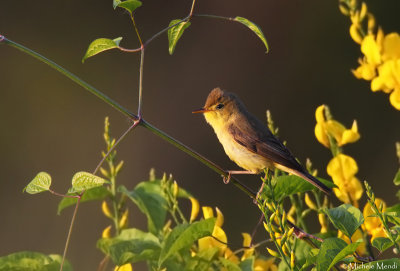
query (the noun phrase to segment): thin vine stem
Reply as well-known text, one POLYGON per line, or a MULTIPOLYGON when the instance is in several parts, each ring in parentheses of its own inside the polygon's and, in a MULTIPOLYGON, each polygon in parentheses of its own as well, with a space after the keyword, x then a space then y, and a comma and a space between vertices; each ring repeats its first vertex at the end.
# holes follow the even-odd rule
POLYGON ((76 215, 79 207, 82 196, 85 191, 83 191, 79 196, 76 204, 74 210, 69 228, 67 236, 67 238, 64 249, 63 254, 62 260, 60 266, 60 271, 64 270, 63 269, 63 266, 65 261, 67 252, 68 250, 69 244, 71 237, 73 226, 76 219, 76 215))
POLYGON ((235 21, 235 19, 231 17, 227 17, 215 15, 207 14, 194 14, 191 16, 196 17, 206 17, 210 18, 219 19, 231 21, 235 21))
POLYGON ((138 113, 137 113, 140 120, 142 117, 142 113, 143 97, 142 99, 143 93, 143 72, 144 60, 144 56, 145 50, 143 45, 142 43, 141 50, 140 64, 139 71, 139 82, 138 107, 138 113))
POLYGON ((49 192, 57 196, 69 198, 79 198, 79 196, 75 195, 71 195, 63 194, 56 192, 50 189, 48 189, 49 192))

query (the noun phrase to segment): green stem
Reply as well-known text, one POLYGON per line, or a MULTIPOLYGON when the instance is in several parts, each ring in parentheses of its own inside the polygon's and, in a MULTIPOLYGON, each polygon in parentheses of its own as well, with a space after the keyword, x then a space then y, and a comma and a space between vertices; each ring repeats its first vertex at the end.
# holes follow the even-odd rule
POLYGON ((143 45, 140 35, 139 34, 139 32, 135 22, 134 17, 132 13, 130 13, 130 17, 132 22, 137 36, 140 44, 141 44, 141 48, 143 45))
POLYGON ((137 113, 140 119, 142 116, 142 99, 143 81, 143 74, 144 58, 144 54, 145 50, 143 45, 140 47, 142 48, 141 53, 140 63, 139 74, 139 89, 138 106, 138 113, 137 113))
POLYGON ((111 187, 112 201, 114 216, 113 214, 113 219, 116 235, 118 236, 120 232, 119 221, 119 214, 117 201, 116 196, 116 187, 115 176, 111 176, 110 180, 111 182, 111 187))
POLYGON ((206 17, 210 18, 219 19, 231 21, 235 21, 235 19, 230 17, 218 16, 218 15, 202 14, 193 14, 194 17, 206 17))
MULTIPOLYGON (((135 121, 139 119, 139 117, 110 98, 78 77, 52 61, 33 51, 0 35, 0 41, 34 57, 44 63, 55 69, 102 100, 126 116, 127 116, 135 121)), ((220 167, 185 145, 152 125, 143 119, 140 123, 141 125, 155 134, 191 156, 207 166, 216 172, 223 176, 228 177, 228 173, 226 172, 220 167)), ((255 198, 255 193, 241 183, 235 178, 231 177, 230 181, 242 191, 252 198, 255 198)))
MULTIPOLYGON (((201 155, 187 146, 160 130, 143 119, 140 124, 140 125, 144 127, 149 130, 156 135, 173 145, 182 151, 188 154, 202 163, 209 167, 209 168, 223 176, 228 177, 228 173, 226 172, 220 167, 216 164, 201 155)), ((254 192, 244 185, 239 182, 238 180, 231 176, 230 181, 241 190, 249 196, 254 199, 256 196, 254 192)))

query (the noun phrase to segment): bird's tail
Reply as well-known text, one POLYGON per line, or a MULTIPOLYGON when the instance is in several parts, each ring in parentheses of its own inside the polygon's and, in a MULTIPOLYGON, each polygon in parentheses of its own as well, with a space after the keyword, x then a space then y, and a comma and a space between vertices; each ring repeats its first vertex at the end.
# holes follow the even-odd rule
POLYGON ((305 170, 301 171, 294 169, 289 168, 282 165, 276 164, 275 165, 277 168, 293 174, 302 178, 318 188, 325 193, 329 195, 332 191, 331 189, 321 182, 315 177, 310 174, 306 171, 305 170))
POLYGON ((329 195, 329 194, 333 191, 324 184, 318 180, 318 179, 307 172, 296 172, 299 173, 295 175, 297 175, 300 177, 301 177, 315 186, 325 193, 329 195))

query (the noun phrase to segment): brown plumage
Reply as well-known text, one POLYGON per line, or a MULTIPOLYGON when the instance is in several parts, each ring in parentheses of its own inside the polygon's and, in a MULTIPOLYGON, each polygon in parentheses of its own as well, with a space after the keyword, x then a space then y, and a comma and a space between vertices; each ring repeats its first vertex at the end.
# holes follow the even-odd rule
POLYGON ((305 170, 297 161, 288 149, 271 132, 268 127, 251 114, 247 110, 238 97, 234 93, 225 92, 218 88, 214 88, 210 93, 207 98, 205 105, 202 109, 196 112, 204 114, 206 120, 213 128, 226 153, 230 159, 243 168, 253 173, 260 173, 266 168, 277 168, 284 171, 298 176, 306 180, 326 193, 330 193, 331 189, 327 187, 305 170))

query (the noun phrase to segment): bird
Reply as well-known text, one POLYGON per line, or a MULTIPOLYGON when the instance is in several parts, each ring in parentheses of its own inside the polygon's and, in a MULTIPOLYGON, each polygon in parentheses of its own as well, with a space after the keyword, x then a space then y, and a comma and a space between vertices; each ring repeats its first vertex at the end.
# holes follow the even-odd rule
POLYGON ((203 107, 191 113, 202 113, 208 123, 214 130, 228 157, 245 171, 232 170, 228 171, 228 179, 223 182, 229 182, 230 174, 259 174, 266 169, 272 169, 276 168, 283 171, 300 177, 307 181, 318 188, 325 193, 330 195, 331 189, 322 183, 316 178, 307 172, 285 145, 276 137, 272 133, 269 128, 249 112, 238 96, 233 93, 224 91, 219 88, 214 88, 209 94, 203 107))

